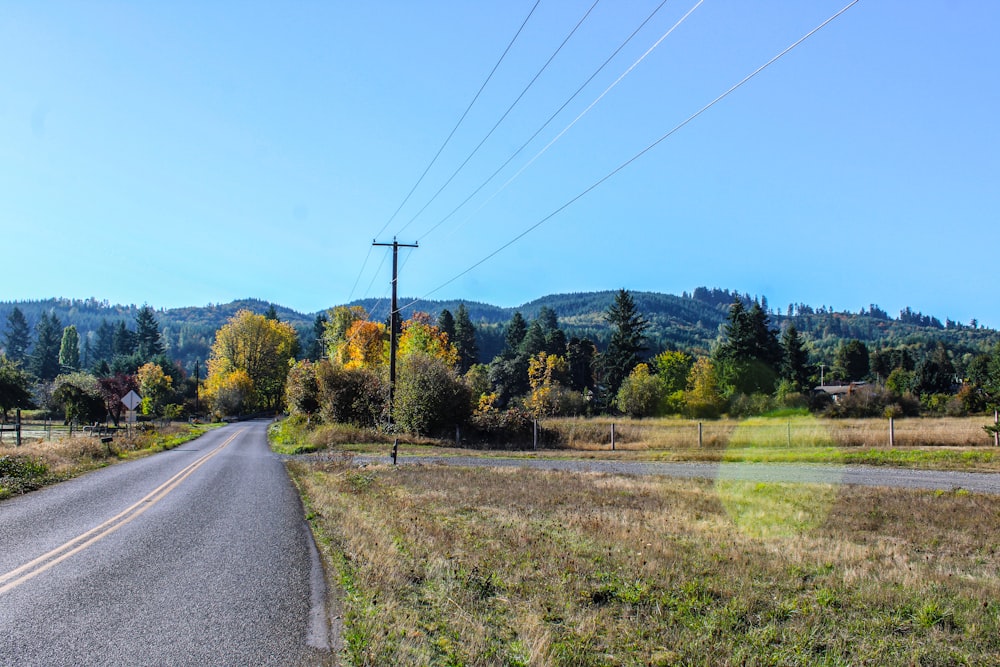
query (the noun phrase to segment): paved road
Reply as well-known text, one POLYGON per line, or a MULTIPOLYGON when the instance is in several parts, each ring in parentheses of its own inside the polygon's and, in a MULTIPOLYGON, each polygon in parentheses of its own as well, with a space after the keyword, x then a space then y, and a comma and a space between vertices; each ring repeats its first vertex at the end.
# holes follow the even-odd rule
POLYGON ((322 573, 297 495, 279 459, 267 449, 265 422, 228 425, 174 450, 140 460, 112 466, 37 492, 0 502, 0 665, 318 665, 331 660, 322 573))
MULTIPOLYGON (((952 490, 963 489, 974 492, 1000 495, 1000 474, 904 469, 899 468, 850 465, 733 463, 676 463, 580 460, 564 459, 483 457, 450 456, 446 457, 418 456, 399 456, 398 463, 403 465, 428 464, 499 467, 521 467, 537 469, 641 475, 657 475, 682 478, 742 480, 768 482, 832 483, 877 487, 897 487, 934 490, 952 490)), ((360 456, 355 459, 357 463, 392 463, 389 457, 360 456)))

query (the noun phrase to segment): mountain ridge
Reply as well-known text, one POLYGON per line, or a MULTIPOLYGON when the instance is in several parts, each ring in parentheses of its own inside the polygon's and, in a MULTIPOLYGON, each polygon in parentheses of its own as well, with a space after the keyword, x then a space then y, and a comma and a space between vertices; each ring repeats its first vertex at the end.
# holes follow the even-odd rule
MULTIPOLYGON (((799 304, 790 306, 784 314, 768 308, 772 326, 779 329, 792 322, 810 344, 815 355, 825 356, 843 340, 858 339, 872 347, 907 345, 926 349, 942 341, 957 355, 987 350, 1000 339, 1000 332, 991 328, 955 323, 904 308, 897 319, 874 305, 855 313, 799 304)), ((588 337, 602 347, 610 333, 603 317, 618 290, 605 290, 546 295, 517 306, 504 307, 471 300, 417 300, 403 297, 398 299, 404 320, 420 310, 436 318, 443 308, 453 312, 463 303, 480 331, 480 349, 486 356, 502 345, 502 327, 516 311, 530 321, 545 307, 554 310, 568 336, 588 337)), ((701 287, 681 295, 642 291, 630 292, 640 313, 649 321, 650 352, 673 347, 708 354, 726 320, 730 305, 737 299, 748 305, 758 298, 722 289, 701 287)), ((216 330, 241 308, 262 314, 273 307, 279 318, 295 326, 306 344, 312 339, 313 323, 319 313, 302 313, 270 301, 249 297, 222 304, 154 309, 170 355, 185 365, 206 358, 216 330)), ((116 304, 94 298, 73 300, 59 297, 41 300, 0 301, 0 332, 6 332, 8 314, 16 307, 20 308, 33 328, 42 312, 57 315, 62 325, 76 324, 83 342, 96 331, 102 319, 111 322, 125 320, 130 329, 140 306, 116 304)), ((361 299, 347 303, 364 307, 372 319, 387 320, 390 305, 387 299, 361 299)), ((758 299, 767 310, 766 297, 758 299)))

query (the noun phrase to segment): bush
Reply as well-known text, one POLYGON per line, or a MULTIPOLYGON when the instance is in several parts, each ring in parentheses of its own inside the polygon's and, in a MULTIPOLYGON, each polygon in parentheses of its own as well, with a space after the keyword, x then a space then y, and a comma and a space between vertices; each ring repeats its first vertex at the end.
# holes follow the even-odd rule
POLYGON ((740 418, 763 415, 775 409, 776 405, 774 400, 769 396, 758 393, 749 395, 743 394, 737 394, 733 396, 730 403, 729 414, 733 417, 740 418))
POLYGON ((873 385, 866 385, 855 388, 852 392, 829 404, 824 413, 827 417, 838 418, 858 418, 894 416, 920 416, 920 404, 910 395, 900 395, 884 387, 873 385))
POLYGON ((328 423, 344 423, 362 427, 375 427, 386 421, 386 408, 388 387, 374 371, 361 368, 349 369, 334 365, 326 359, 315 364, 315 373, 319 396, 319 408, 322 419, 328 423))
POLYGON ((527 446, 533 444, 534 432, 534 419, 531 414, 521 408, 511 408, 504 410, 498 410, 488 405, 485 409, 476 410, 471 419, 471 433, 467 433, 465 439, 472 444, 479 444, 492 446, 513 447, 527 446))
POLYGON ((439 358, 424 354, 415 353, 405 357, 400 366, 400 371, 396 386, 394 413, 395 423, 403 430, 420 435, 437 436, 467 421, 470 415, 471 400, 469 389, 457 376, 452 368, 439 358))

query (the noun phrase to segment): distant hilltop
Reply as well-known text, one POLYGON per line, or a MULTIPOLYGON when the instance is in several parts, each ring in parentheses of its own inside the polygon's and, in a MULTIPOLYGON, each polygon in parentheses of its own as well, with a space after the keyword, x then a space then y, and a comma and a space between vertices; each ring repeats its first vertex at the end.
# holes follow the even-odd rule
MULTIPOLYGON (((780 310, 770 306, 766 299, 723 289, 701 287, 680 296, 653 292, 631 292, 638 309, 649 322, 648 341, 650 350, 677 349, 708 352, 718 337, 732 303, 738 299, 746 305, 758 300, 769 314, 772 326, 779 329, 787 322, 792 322, 816 354, 831 353, 842 341, 856 339, 871 347, 908 345, 922 348, 942 342, 956 354, 975 353, 987 350, 1000 339, 997 330, 983 327, 974 321, 962 324, 904 308, 896 318, 874 304, 856 313, 793 303, 780 310)), ((481 353, 489 351, 514 312, 519 312, 527 319, 533 319, 543 307, 554 311, 567 335, 590 338, 602 348, 610 334, 603 317, 618 290, 547 295, 516 307, 501 307, 470 300, 419 300, 401 297, 399 301, 404 319, 419 311, 437 317, 444 308, 453 313, 463 303, 482 336, 481 353)), ((279 318, 295 326, 305 347, 313 340, 317 313, 302 313, 272 302, 249 298, 223 304, 155 310, 169 355, 186 366, 206 359, 216 331, 241 308, 262 314, 273 307, 279 318)), ((63 326, 76 325, 82 342, 93 336, 103 319, 113 323, 123 319, 130 328, 141 306, 112 304, 94 298, 80 299, 55 298, 42 300, 0 301, 0 333, 6 330, 8 314, 18 306, 32 328, 43 312, 57 317, 63 326)), ((384 299, 362 299, 344 305, 361 305, 374 320, 388 319, 389 302, 384 299)))

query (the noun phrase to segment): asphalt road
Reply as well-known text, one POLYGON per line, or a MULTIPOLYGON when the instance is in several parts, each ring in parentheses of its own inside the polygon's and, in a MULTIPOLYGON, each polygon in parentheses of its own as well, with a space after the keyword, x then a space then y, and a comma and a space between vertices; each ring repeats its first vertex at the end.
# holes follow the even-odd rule
MULTIPOLYGON (((822 464, 704 463, 631 462, 627 461, 453 456, 398 456, 397 463, 401 465, 439 464, 465 466, 516 467, 577 472, 594 472, 614 474, 653 475, 682 478, 739 480, 765 482, 826 483, 875 487, 888 487, 951 491, 962 489, 972 492, 1000 495, 1000 474, 951 471, 921 470, 871 466, 822 464)), ((355 462, 362 465, 369 463, 391 464, 391 458, 379 456, 357 456, 355 462)), ((304 455, 305 459, 317 455, 304 455)))
POLYGON ((112 466, 30 494, 0 502, 0 665, 307 665, 331 662, 322 572, 297 494, 278 458, 266 447, 266 421, 228 425, 169 452, 112 466))

